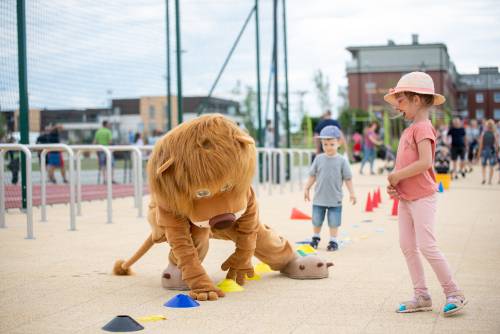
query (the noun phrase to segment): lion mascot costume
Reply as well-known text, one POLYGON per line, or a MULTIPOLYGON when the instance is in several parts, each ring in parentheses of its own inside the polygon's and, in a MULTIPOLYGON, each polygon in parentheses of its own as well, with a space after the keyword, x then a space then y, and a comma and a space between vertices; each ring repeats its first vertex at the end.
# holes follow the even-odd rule
POLYGON ((252 262, 253 256, 289 277, 297 279, 315 279, 328 277, 328 268, 333 264, 324 262, 317 256, 298 257, 289 242, 265 225, 260 223, 256 197, 251 185, 256 167, 256 150, 254 140, 233 122, 221 115, 213 114, 203 116, 179 125, 156 143, 148 163, 148 175, 151 194, 148 217, 152 231, 143 244, 128 261, 118 260, 113 269, 116 275, 129 275, 132 264, 148 251, 154 243, 167 242, 170 246, 169 263, 162 276, 162 285, 168 289, 190 290, 190 297, 199 300, 215 300, 225 295, 212 281, 201 264, 208 251, 210 238, 229 240, 235 243, 235 250, 220 267, 227 272, 227 278, 236 280, 240 285, 245 283, 245 276, 252 277, 254 273, 252 262))

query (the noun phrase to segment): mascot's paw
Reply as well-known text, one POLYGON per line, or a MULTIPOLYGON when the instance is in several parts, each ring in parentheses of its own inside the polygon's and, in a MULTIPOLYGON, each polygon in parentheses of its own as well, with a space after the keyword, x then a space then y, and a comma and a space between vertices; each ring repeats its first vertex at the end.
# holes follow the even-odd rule
POLYGON ((114 265, 113 272, 114 275, 131 275, 132 271, 131 273, 130 267, 125 269, 121 266, 126 262, 123 260, 117 260, 114 265))
POLYGON ((172 290, 190 290, 186 283, 182 280, 181 276, 181 272, 178 267, 170 263, 167 268, 163 271, 161 281, 162 281, 162 285, 165 289, 172 290))
POLYGON ((213 301, 218 300, 219 297, 223 297, 226 295, 220 289, 214 288, 213 287, 213 291, 195 290, 190 291, 189 294, 193 299, 200 301, 208 301, 206 300, 213 301))
POLYGON ((295 279, 317 279, 328 278, 329 274, 329 267, 334 265, 330 262, 326 262, 319 257, 314 255, 303 256, 297 257, 288 263, 286 267, 281 270, 281 272, 288 277, 295 279))

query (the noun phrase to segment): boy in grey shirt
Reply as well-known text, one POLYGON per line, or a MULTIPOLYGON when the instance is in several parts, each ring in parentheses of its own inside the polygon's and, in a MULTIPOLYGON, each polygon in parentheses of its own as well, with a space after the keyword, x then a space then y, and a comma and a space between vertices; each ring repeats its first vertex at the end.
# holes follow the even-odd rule
POLYGON ((352 175, 348 161, 338 153, 339 140, 341 137, 341 133, 337 126, 326 126, 320 133, 321 144, 325 153, 317 155, 311 167, 308 180, 305 187, 304 196, 305 202, 310 201, 310 189, 315 182, 316 184, 313 205, 312 221, 314 234, 310 245, 316 249, 320 240, 320 234, 325 215, 328 211, 328 223, 330 231, 330 240, 327 249, 329 251, 334 251, 338 249, 338 240, 337 242, 338 229, 341 224, 342 200, 343 196, 342 187, 344 181, 350 193, 350 200, 354 206, 356 202, 356 197, 354 193, 352 182, 352 175))

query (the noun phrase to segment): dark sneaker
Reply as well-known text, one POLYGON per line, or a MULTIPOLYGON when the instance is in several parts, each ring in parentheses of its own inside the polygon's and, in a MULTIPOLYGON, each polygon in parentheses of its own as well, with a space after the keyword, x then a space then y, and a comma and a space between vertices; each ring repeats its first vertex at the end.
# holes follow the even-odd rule
POLYGON ((338 250, 338 246, 337 242, 333 241, 330 241, 327 247, 327 251, 334 251, 338 250))
POLYGON ((311 243, 310 241, 310 246, 314 248, 315 249, 319 248, 318 247, 318 245, 321 239, 318 237, 313 237, 311 243))

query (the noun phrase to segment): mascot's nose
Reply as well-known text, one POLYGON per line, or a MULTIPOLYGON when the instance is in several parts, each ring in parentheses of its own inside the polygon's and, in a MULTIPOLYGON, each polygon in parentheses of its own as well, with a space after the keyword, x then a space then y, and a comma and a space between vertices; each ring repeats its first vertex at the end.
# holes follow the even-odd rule
POLYGON ((226 213, 224 214, 218 215, 210 219, 209 222, 210 227, 216 229, 225 229, 229 227, 235 222, 236 218, 235 214, 230 213, 226 213))

